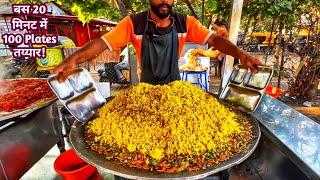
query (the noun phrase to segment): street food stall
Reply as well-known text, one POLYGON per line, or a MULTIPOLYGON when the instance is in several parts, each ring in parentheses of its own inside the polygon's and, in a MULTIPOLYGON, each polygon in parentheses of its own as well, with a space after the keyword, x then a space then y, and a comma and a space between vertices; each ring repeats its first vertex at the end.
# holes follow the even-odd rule
MULTIPOLYGON (((102 172, 109 173, 128 178, 189 178, 196 179, 205 177, 214 174, 223 170, 227 170, 229 177, 244 177, 248 178, 252 177, 267 178, 279 178, 318 179, 320 172, 319 149, 320 151, 320 124, 301 114, 278 100, 267 95, 263 94, 258 105, 253 113, 245 114, 252 127, 252 139, 248 145, 248 150, 244 153, 237 153, 233 156, 217 164, 195 171, 184 171, 172 174, 153 171, 144 170, 121 165, 115 161, 106 159, 98 153, 89 148, 88 141, 84 141, 85 135, 85 123, 78 121, 71 127, 70 140, 77 154, 86 161, 96 167, 102 172)), ((15 179, 20 177, 50 149, 57 143, 62 152, 64 148, 63 136, 61 130, 61 123, 57 105, 53 102, 57 99, 49 94, 42 101, 35 103, 31 106, 26 105, 23 111, 13 109, 18 105, 10 106, 0 103, 2 110, 14 110, 14 113, 2 113, 0 139, 1 148, 0 153, 1 166, 0 175, 1 179, 15 179), (20 158, 15 158, 18 153, 20 158)), ((36 82, 41 80, 37 79, 24 84, 37 86, 36 82)), ((114 104, 109 108, 116 109, 116 104, 122 101, 115 103, 108 99, 108 104, 114 104)), ((11 97, 17 96, 28 97, 19 94, 19 92, 15 92, 11 97)), ((189 88, 185 84, 178 84, 177 87, 182 87, 189 88)), ((93 88, 97 88, 91 83, 87 83, 88 87, 93 88)), ((185 93, 198 92, 197 88, 185 93)), ((78 101, 70 101, 70 107, 74 107, 72 103, 78 101)), ((82 82, 88 79, 82 77, 82 82)), ((207 108, 210 110, 220 108, 207 108)), ((233 82, 237 81, 236 75, 233 82)), ((73 83, 79 82, 75 79, 73 83)), ((18 89, 23 92, 25 91, 17 88, 12 89, 18 89)), ((68 101, 65 101, 68 108, 68 101)), ((45 88, 40 88, 40 92, 45 88)), ((205 93, 202 89, 200 93, 205 93)), ((96 107, 100 108, 99 103, 96 107)), ((75 92, 81 92, 75 89, 75 92)), ((242 71, 240 66, 239 72, 242 71)))
POLYGON ((56 118, 58 117, 57 107, 53 104, 42 108, 30 114, 26 117, 22 118, 19 117, 0 122, 0 170, 0 179, 19 179, 53 147, 57 145, 60 150, 64 151, 64 142, 62 134, 60 121, 56 118))
MULTIPOLYGON (((241 156, 230 159, 212 170, 208 169, 195 173, 190 173, 186 172, 174 175, 175 178, 187 177, 200 178, 219 171, 223 166, 230 167, 229 174, 230 177, 237 177, 241 175, 243 177, 280 178, 318 179, 320 170, 319 154, 320 146, 320 125, 281 102, 267 95, 264 95, 261 102, 256 111, 249 116, 253 120, 258 122, 262 133, 259 143, 255 151, 249 151, 248 156, 252 153, 250 157, 239 166, 232 167, 242 161, 247 156, 241 156), (245 168, 241 169, 245 164, 245 168)), ((34 111, 25 117, 13 118, 1 121, 1 130, 0 137, 1 147, 0 152, 1 168, 0 175, 1 179, 15 179, 20 177, 50 149, 58 142, 61 147, 61 126, 56 104, 52 104, 34 111), (18 154, 20 158, 16 158, 18 154)), ((72 132, 70 137, 74 147, 78 151, 80 156, 88 162, 97 166, 105 172, 111 173, 129 178, 141 178, 146 177, 153 178, 168 177, 160 174, 137 170, 124 167, 100 157, 92 151, 89 150, 85 141, 83 141, 83 124, 77 122, 70 132, 72 132)), ((253 143, 251 148, 254 149, 257 144, 253 143)))
MULTIPOLYGON (((78 69, 63 82, 59 82, 55 74, 46 79, 5 79, 0 82, 0 179, 18 179, 54 146, 57 145, 61 152, 65 151, 60 108, 57 104, 58 100, 73 116, 75 121, 71 127, 69 138, 72 147, 79 157, 103 173, 108 173, 125 178, 134 179, 201 179, 210 176, 218 176, 223 179, 320 179, 320 124, 305 116, 278 100, 263 92, 272 78, 273 69, 259 65, 259 73, 254 74, 241 65, 233 67, 226 65, 224 71, 224 83, 220 94, 212 94, 184 81, 177 81, 164 85, 153 85, 142 83, 126 88, 113 97, 104 97, 88 71, 82 68, 78 69)), ((195 61, 190 61, 188 65, 198 65, 195 61)))
MULTIPOLYGON (((258 104, 256 107, 246 106, 254 112, 243 114, 252 127, 252 139, 248 141, 247 151, 236 153, 228 159, 196 171, 183 171, 172 174, 139 169, 121 165, 113 160, 108 160, 103 156, 88 147, 92 147, 86 139, 86 123, 76 121, 70 132, 70 140, 74 149, 81 158, 98 168, 103 173, 109 173, 128 178, 186 178, 197 179, 216 174, 224 170, 230 178, 237 177, 282 178, 318 179, 320 174, 319 148, 320 125, 276 99, 262 93, 260 88, 264 88, 272 75, 266 67, 260 69, 260 74, 267 74, 267 76, 258 76, 258 82, 264 81, 264 85, 252 83, 257 80, 250 81, 252 74, 248 80, 243 80, 248 72, 241 66, 236 66, 231 73, 228 88, 232 90, 231 94, 235 93, 240 88, 248 88, 242 81, 246 82, 259 98, 254 101, 258 104), (238 87, 233 89, 234 85, 238 87)), ((6 80, 1 84, 2 90, 0 105, 1 112, 0 121, 0 179, 14 179, 19 178, 53 147, 57 144, 60 150, 64 152, 64 144, 59 109, 55 101, 58 96, 70 111, 76 111, 81 113, 72 115, 83 121, 89 120, 80 117, 86 117, 86 112, 81 110, 81 99, 87 99, 88 105, 97 99, 97 89, 88 72, 84 74, 79 71, 78 80, 71 78, 70 83, 61 95, 53 96, 46 79, 28 79, 6 80), (91 94, 89 99, 85 96, 75 96, 83 92, 91 94), (10 87, 14 91, 4 91, 10 87), (78 102, 74 97, 81 97, 78 102), (34 99, 28 97, 37 97, 41 99, 34 99), (29 101, 20 101, 27 98, 29 101), (16 159, 17 154, 22 155, 16 159), (77 87, 78 82, 83 82, 77 87)), ((126 100, 113 102, 109 97, 106 102, 112 110, 116 110, 126 100)), ((207 93, 197 88, 186 91, 178 91, 197 94, 182 94, 181 97, 198 96, 197 91, 201 94, 207 93)), ((209 113, 216 108, 217 104, 211 104, 208 98, 200 102, 209 102, 205 104, 209 113)), ((105 100, 100 96, 95 106, 100 109, 105 100)), ((134 103, 139 104, 140 99, 131 99, 132 105, 127 104, 127 107, 134 107, 134 103)), ((133 97, 127 97, 125 93, 132 94, 128 89, 121 92, 124 99, 133 97)), ((186 84, 182 83, 171 87, 190 88, 186 84)), ((230 95, 222 90, 221 97, 230 95)), ((237 99, 231 97, 232 103, 238 103, 237 99)), ((168 89, 160 90, 154 93, 167 91, 168 89)), ((147 86, 141 89, 154 88, 147 86)), ((120 93, 115 99, 122 97, 120 93)), ((239 115, 243 112, 235 110, 239 115)), ((95 112, 89 112, 92 116, 95 112)), ((188 117, 182 113, 182 117, 188 117)), ((195 105, 197 101, 190 105, 195 105)), ((144 108, 149 106, 141 106, 144 108)))
POLYGON ((57 144, 60 151, 64 151, 64 142, 57 108, 54 103, 56 98, 46 83, 46 79, 7 79, 0 81, 1 92, 0 97, 0 164, 1 168, 0 173, 0 179, 18 179, 40 159, 55 145, 57 144))
MULTIPOLYGON (((49 77, 47 85, 47 79, 28 79, 6 80, 1 84, 2 90, 0 100, 1 115, 0 120, 0 179, 15 179, 19 178, 53 147, 57 144, 62 153, 64 146, 61 117, 56 101, 58 97, 61 103, 78 119, 71 128, 70 135, 70 141, 73 148, 79 156, 88 163, 98 168, 99 172, 112 174, 130 179, 151 178, 168 178, 178 179, 182 178, 197 179, 209 176, 216 176, 220 172, 232 179, 242 177, 246 178, 275 179, 287 178, 292 179, 318 179, 320 172, 319 152, 320 148, 320 125, 271 96, 265 94, 260 90, 266 87, 272 76, 272 71, 267 67, 262 67, 256 77, 241 66, 235 66, 231 71, 231 75, 226 87, 220 94, 221 100, 217 101, 218 95, 208 94, 200 89, 183 83, 177 82, 167 86, 160 86, 158 90, 151 86, 142 85, 131 87, 121 92, 114 98, 105 99, 100 96, 96 86, 88 71, 80 69, 74 77, 69 77, 68 83, 62 85, 62 91, 59 91, 59 84, 54 76, 49 77), (145 164, 132 164, 134 157, 128 156, 122 162, 102 155, 106 150, 89 140, 90 134, 87 128, 93 121, 88 122, 96 112, 92 111, 86 111, 86 106, 93 106, 102 112, 106 110, 117 111, 121 114, 118 119, 131 118, 130 122, 137 119, 129 114, 138 110, 136 104, 142 109, 146 109, 152 113, 144 116, 144 119, 152 121, 152 114, 159 113, 169 120, 174 119, 180 116, 183 120, 191 117, 195 118, 191 122, 200 119, 201 115, 196 111, 190 115, 183 110, 196 106, 198 102, 207 102, 197 109, 204 114, 209 114, 215 111, 221 117, 230 112, 220 113, 216 110, 224 109, 219 103, 229 105, 222 99, 230 99, 234 106, 246 99, 241 99, 246 92, 239 90, 250 89, 250 101, 256 97, 254 101, 257 106, 243 106, 248 110, 254 111, 245 113, 231 107, 237 117, 243 117, 250 124, 251 140, 243 141, 246 145, 246 151, 240 152, 234 151, 233 155, 218 162, 210 164, 210 157, 217 157, 213 154, 206 154, 209 158, 204 161, 201 168, 188 157, 192 165, 188 168, 185 163, 180 170, 173 168, 165 168, 162 173, 156 165, 144 166, 145 164), (142 103, 152 102, 133 95, 137 92, 148 95, 144 98, 165 98, 161 107, 168 107, 165 103, 174 103, 174 108, 179 109, 178 114, 172 109, 158 109, 151 111, 150 106, 142 103), (187 105, 182 106, 171 100, 175 97, 197 97, 197 99, 185 99, 186 102, 193 100, 187 105), (39 94, 43 95, 43 99, 31 101, 32 97, 39 97, 39 94), (49 85, 56 92, 56 96, 52 95, 49 85), (142 92, 147 89, 154 90, 150 93, 142 92), (16 158, 15 154, 22 154, 21 158, 16 158), (240 94, 240 100, 233 94, 240 94), (6 91, 10 87, 14 92, 6 91), (30 101, 20 101, 26 98, 30 101), (140 165, 146 169, 139 169, 140 165), (176 173, 169 173, 172 169, 176 173), (167 115, 163 112, 172 112, 167 115), (28 91, 32 88, 36 91, 28 91), (105 101, 107 105, 102 107, 105 101), (169 95, 173 93, 174 97, 169 95), (134 109, 125 109, 130 107, 134 109)), ((131 124, 112 124, 117 119, 111 119, 110 124, 112 134, 116 137, 121 126, 127 127, 131 124)), ((176 162, 178 166, 184 164, 174 155, 168 164, 176 162)), ((206 127, 213 128, 205 121, 199 121, 200 127, 206 127)), ((157 128, 156 134, 162 132, 161 127, 167 123, 163 122, 157 128)), ((162 150, 149 154, 155 158, 160 154, 162 150)), ((134 134, 127 137, 131 139, 139 139, 134 134)), ((102 125, 95 118, 96 128, 102 125)), ((117 148, 112 157, 118 157, 114 154, 119 153, 117 148)), ((194 128, 198 128, 195 124, 189 124, 194 128)), ((232 123, 226 126, 229 131, 232 123)), ((93 139, 104 138, 97 136, 93 139)), ((208 119, 213 121, 217 117, 208 119)), ((188 122, 181 121, 182 125, 188 122)), ((145 130, 138 129, 141 133, 145 130)), ((106 113, 103 117, 109 117, 106 113)), ((201 132, 207 132, 204 128, 201 132)), ((108 122, 105 118, 101 120, 108 122)), ((196 146, 191 148, 202 148, 196 146)), ((205 134, 200 134, 199 138, 205 134)), ((134 149, 134 146, 128 146, 134 149)))

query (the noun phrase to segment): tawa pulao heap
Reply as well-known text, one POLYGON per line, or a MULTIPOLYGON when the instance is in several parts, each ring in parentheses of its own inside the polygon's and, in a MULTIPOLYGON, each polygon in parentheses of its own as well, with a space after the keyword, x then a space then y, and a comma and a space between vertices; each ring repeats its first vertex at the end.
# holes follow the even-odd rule
POLYGON ((167 85, 153 85, 142 83, 131 87, 122 91, 103 107, 99 110, 97 118, 87 124, 86 129, 87 142, 91 145, 91 148, 106 156, 107 159, 113 159, 122 164, 137 168, 171 173, 186 170, 197 170, 212 166, 231 157, 235 153, 246 152, 251 136, 251 127, 249 122, 239 115, 233 112, 208 93, 190 83, 180 81, 176 81, 167 85))

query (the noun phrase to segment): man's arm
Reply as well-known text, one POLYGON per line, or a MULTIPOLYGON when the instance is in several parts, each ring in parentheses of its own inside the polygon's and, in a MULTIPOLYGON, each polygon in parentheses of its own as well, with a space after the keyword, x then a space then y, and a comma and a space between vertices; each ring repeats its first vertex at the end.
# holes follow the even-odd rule
POLYGON ((53 71, 54 73, 58 74, 58 78, 59 82, 63 82, 68 76, 69 75, 73 73, 77 66, 77 64, 94 59, 96 57, 106 49, 108 48, 108 47, 104 41, 100 38, 94 40, 89 42, 83 47, 75 53, 68 57, 63 63, 56 67, 53 71))
POLYGON ((215 34, 211 34, 209 30, 203 26, 201 24, 198 20, 191 16, 187 16, 187 36, 186 40, 189 41, 200 44, 203 44, 208 43, 210 47, 213 46, 218 50, 224 54, 227 54, 235 57, 240 59, 242 64, 247 67, 253 72, 257 72, 257 67, 260 63, 261 64, 259 60, 245 52, 241 50, 231 42, 227 39, 223 37, 228 37, 228 33, 226 29, 221 27, 216 29, 216 33, 215 34))
POLYGON ((207 42, 209 46, 209 47, 214 46, 215 48, 216 49, 223 53, 240 59, 241 63, 242 64, 247 67, 253 72, 256 73, 257 71, 258 65, 262 64, 261 63, 258 59, 252 56, 246 52, 242 50, 232 43, 232 42, 225 38, 221 36, 214 34, 213 34, 208 38, 207 42))
POLYGON ((95 58, 105 50, 108 48, 108 47, 102 38, 98 38, 89 42, 76 53, 75 52, 74 56, 70 56, 70 58, 74 58, 77 59, 76 63, 82 63, 88 60, 91 60, 95 58))
POLYGON ((72 74, 76 67, 78 63, 82 63, 89 60, 93 59, 96 57, 106 49, 109 48, 111 51, 117 49, 121 48, 130 42, 133 34, 133 25, 131 20, 129 16, 127 16, 119 22, 117 26, 115 27, 109 32, 105 34, 100 38, 94 40, 88 43, 78 51, 65 60, 62 64, 58 66, 54 69, 54 73, 58 73, 58 80, 61 82, 66 79, 68 75, 72 74))

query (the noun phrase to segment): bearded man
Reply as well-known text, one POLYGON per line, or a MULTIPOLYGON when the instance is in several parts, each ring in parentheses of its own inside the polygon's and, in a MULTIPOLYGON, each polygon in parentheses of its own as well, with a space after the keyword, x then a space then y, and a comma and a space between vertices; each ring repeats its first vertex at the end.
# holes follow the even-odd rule
POLYGON ((222 53, 227 54, 239 59, 243 65, 249 68, 254 72, 257 71, 257 67, 260 63, 259 60, 238 48, 238 47, 225 38, 228 32, 223 28, 219 29, 215 32, 211 31, 206 28, 194 17, 172 12, 172 8, 174 4, 173 0, 150 0, 150 9, 144 12, 126 17, 121 20, 115 28, 101 37, 88 43, 81 49, 66 59, 62 64, 55 68, 54 73, 59 74, 59 81, 64 81, 69 74, 71 74, 78 64, 87 61, 96 57, 106 49, 113 50, 122 48, 128 44, 131 43, 135 48, 139 66, 141 70, 140 78, 140 82, 144 82, 152 84, 165 84, 176 80, 180 80, 180 76, 178 64, 178 60, 186 41, 203 45, 207 43, 209 47, 213 46, 222 53))

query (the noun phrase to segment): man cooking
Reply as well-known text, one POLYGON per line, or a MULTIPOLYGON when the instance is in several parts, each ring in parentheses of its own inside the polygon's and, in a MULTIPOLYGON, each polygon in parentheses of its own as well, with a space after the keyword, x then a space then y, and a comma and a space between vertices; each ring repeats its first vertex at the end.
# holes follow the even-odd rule
POLYGON ((64 81, 69 74, 71 74, 78 64, 92 59, 96 57, 106 49, 112 50, 121 48, 130 43, 135 47, 139 66, 141 67, 140 82, 144 82, 152 84, 165 84, 176 80, 180 80, 180 76, 178 64, 178 60, 183 48, 185 42, 188 41, 199 44, 204 44, 208 43, 209 47, 213 46, 222 53, 227 54, 240 59, 241 63, 255 73, 257 71, 257 67, 260 63, 258 59, 241 50, 226 38, 228 32, 223 29, 218 29, 215 34, 202 26, 200 22, 193 17, 172 12, 173 0, 150 0, 150 10, 134 15, 128 16, 121 20, 115 28, 101 37, 88 43, 78 51, 69 57, 61 64, 54 69, 54 73, 59 74, 59 81, 64 81))

